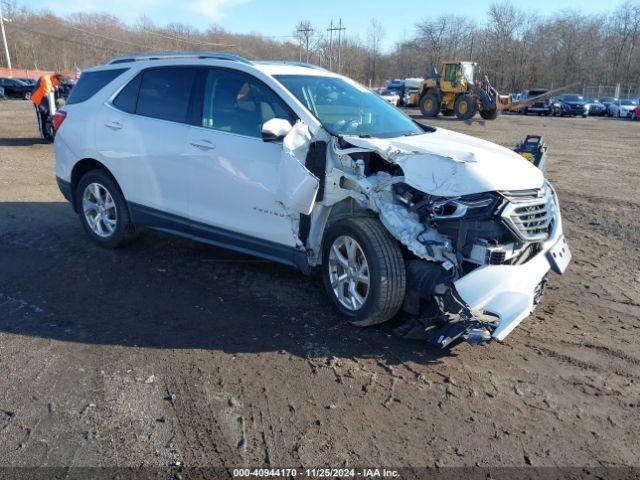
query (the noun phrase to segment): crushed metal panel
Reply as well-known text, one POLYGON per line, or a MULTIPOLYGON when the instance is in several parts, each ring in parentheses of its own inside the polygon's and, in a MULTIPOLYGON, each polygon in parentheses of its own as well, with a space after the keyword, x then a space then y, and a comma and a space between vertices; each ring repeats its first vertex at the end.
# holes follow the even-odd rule
POLYGON ((284 139, 279 168, 279 182, 277 192, 277 200, 282 203, 286 210, 290 213, 298 213, 309 215, 313 209, 317 192, 319 187, 319 180, 304 165, 312 138, 307 125, 302 122, 298 122, 284 139))

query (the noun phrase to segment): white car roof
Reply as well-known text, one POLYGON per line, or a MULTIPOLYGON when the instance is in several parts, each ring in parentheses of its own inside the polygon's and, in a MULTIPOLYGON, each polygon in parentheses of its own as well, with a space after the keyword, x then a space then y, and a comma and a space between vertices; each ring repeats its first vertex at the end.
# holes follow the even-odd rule
POLYGON ((339 75, 314 65, 300 62, 286 61, 251 61, 235 55, 200 52, 169 52, 156 54, 152 53, 128 55, 114 58, 107 64, 86 69, 85 72, 101 70, 124 68, 132 68, 139 70, 150 67, 181 65, 225 66, 245 71, 255 69, 269 76, 286 75, 295 75, 339 77, 339 75))

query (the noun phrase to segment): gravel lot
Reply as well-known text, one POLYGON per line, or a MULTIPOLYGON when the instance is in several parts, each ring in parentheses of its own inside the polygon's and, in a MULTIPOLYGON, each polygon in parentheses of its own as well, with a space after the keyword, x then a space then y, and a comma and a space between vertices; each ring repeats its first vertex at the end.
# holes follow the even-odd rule
POLYGON ((550 149, 547 173, 560 192, 566 232, 575 259, 564 277, 553 276, 540 308, 503 342, 475 348, 465 343, 445 353, 392 337, 393 324, 367 329, 351 328, 330 310, 318 278, 302 276, 290 268, 150 231, 126 250, 106 251, 92 245, 55 185, 53 148, 38 141, 35 114, 29 101, 0 101, 0 466, 189 466, 353 467, 536 466, 639 466, 640 448, 640 123, 596 118, 561 118, 504 116, 493 122, 464 123, 443 117, 430 123, 512 146, 528 133, 543 133, 550 149))

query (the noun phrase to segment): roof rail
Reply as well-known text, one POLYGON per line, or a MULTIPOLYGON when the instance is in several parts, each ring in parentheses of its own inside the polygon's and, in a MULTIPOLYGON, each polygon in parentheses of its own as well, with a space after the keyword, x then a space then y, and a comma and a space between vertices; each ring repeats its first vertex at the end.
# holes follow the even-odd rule
POLYGON ((260 61, 254 63, 265 65, 287 65, 296 66, 313 69, 327 71, 326 69, 320 66, 308 63, 295 61, 260 61))
POLYGON ((160 53, 140 53, 111 58, 108 64, 118 64, 139 61, 174 59, 187 59, 191 58, 202 59, 213 59, 234 61, 250 65, 253 63, 242 56, 230 54, 213 52, 162 52, 160 53))

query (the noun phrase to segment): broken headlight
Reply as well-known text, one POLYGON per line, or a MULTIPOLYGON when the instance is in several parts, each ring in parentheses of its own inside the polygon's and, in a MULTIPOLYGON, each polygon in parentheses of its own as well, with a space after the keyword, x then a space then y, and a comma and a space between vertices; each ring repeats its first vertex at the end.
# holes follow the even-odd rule
POLYGON ((483 193, 454 197, 437 197, 423 193, 404 183, 393 185, 397 198, 411 210, 417 213, 423 218, 435 221, 443 221, 465 219, 485 219, 492 216, 500 199, 499 195, 492 193, 483 193))
POLYGON ((433 220, 444 221, 464 218, 467 219, 485 219, 492 215, 499 200, 499 196, 489 193, 482 193, 451 198, 443 198, 434 201, 431 207, 431 217, 433 220))

